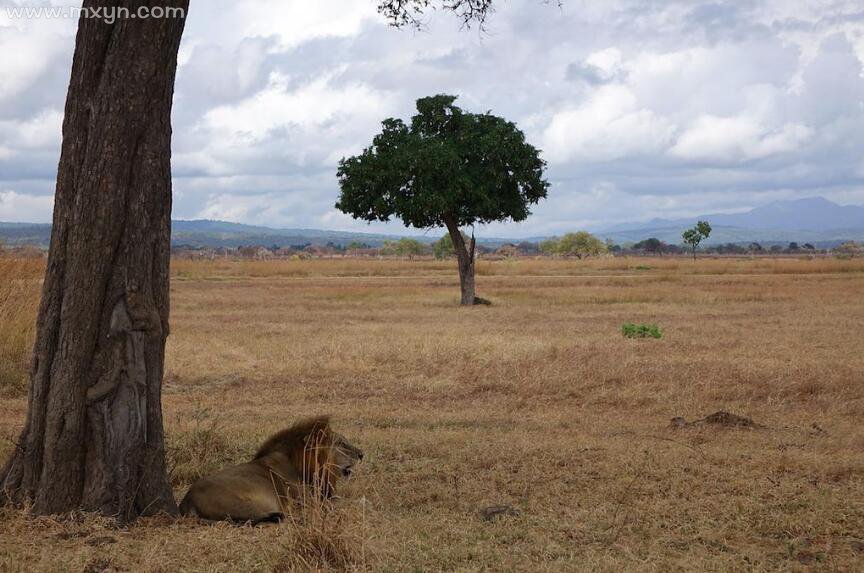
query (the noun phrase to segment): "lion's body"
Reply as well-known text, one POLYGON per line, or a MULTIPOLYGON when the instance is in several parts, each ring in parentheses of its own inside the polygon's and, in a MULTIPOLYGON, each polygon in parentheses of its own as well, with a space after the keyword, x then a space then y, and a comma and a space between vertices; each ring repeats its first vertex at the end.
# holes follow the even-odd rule
POLYGON ((337 479, 342 476, 349 476, 355 464, 363 457, 363 453, 344 438, 331 430, 327 418, 317 418, 304 421, 274 435, 264 443, 252 461, 223 469, 215 474, 201 478, 192 485, 180 505, 181 514, 212 520, 230 520, 240 522, 256 522, 278 520, 282 515, 285 504, 302 499, 306 494, 330 498, 337 479))

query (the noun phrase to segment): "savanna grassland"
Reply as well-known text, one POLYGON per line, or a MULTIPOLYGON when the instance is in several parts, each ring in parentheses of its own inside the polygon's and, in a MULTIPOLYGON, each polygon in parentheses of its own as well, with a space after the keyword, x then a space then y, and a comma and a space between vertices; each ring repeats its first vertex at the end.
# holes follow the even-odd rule
MULTIPOLYGON (((862 570, 864 557, 864 261, 776 259, 613 259, 591 261, 519 260, 478 263, 478 293, 494 302, 492 307, 460 308, 454 262, 329 260, 253 262, 173 262, 172 321, 163 399, 171 474, 179 498, 193 479, 226 464, 247 460, 264 437, 303 416, 330 412, 338 428, 366 451, 366 460, 331 508, 313 508, 285 524, 254 527, 204 525, 192 519, 147 518, 124 530, 96 516, 33 519, 12 508, 0 512, 0 570, 11 571, 286 571, 312 568, 381 571, 694 571, 862 570), (701 423, 671 428, 671 417, 697 420, 719 409, 750 417, 763 427, 739 428, 701 423), (623 322, 657 323, 662 339, 630 340, 620 334, 623 322), (487 521, 480 511, 494 505, 510 506, 507 513, 487 521)), ((39 270, 23 264, 0 273, 0 288, 15 294, 0 299, 0 358, 11 361, 35 314, 39 270)), ((4 374, 0 407, 0 457, 9 453, 27 409, 18 375, 4 374)))

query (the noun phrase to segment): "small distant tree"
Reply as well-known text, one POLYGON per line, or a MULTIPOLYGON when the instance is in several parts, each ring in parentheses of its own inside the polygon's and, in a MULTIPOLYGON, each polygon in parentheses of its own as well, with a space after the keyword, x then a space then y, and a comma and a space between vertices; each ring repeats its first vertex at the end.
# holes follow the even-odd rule
MULTIPOLYGON (((432 246, 433 252, 436 259, 446 259, 455 256, 455 251, 452 239, 449 234, 445 234, 437 241, 432 246)), ((467 242, 469 239, 463 234, 463 241, 467 242)))
POLYGON ((521 253, 528 255, 533 255, 539 253, 540 251, 537 243, 532 242, 528 241, 521 241, 516 246, 521 253))
POLYGON ((796 252, 800 250, 800 248, 797 242, 793 241, 788 244, 787 250, 790 252, 796 252))
POLYGON ((382 254, 388 255, 405 256, 411 258, 425 253, 427 248, 422 242, 409 238, 401 238, 398 240, 389 240, 385 241, 382 250, 382 254))
POLYGON ((477 114, 466 112, 454 105, 457 96, 438 95, 417 100, 417 113, 408 125, 399 119, 386 119, 383 123, 383 131, 374 137, 373 144, 359 155, 341 159, 338 169, 340 196, 335 207, 357 219, 387 221, 394 217, 400 218, 406 225, 421 228, 446 226, 458 261, 462 305, 475 304, 475 241, 473 235, 466 241, 459 227, 505 220, 522 221, 530 214, 529 207, 546 197, 549 184, 543 177, 545 162, 540 158, 538 150, 526 142, 524 135, 514 124, 490 113, 477 114))
POLYGON ((560 243, 558 237, 554 237, 541 241, 538 245, 538 249, 544 254, 548 256, 553 256, 559 254, 560 243))
POLYGON ((763 247, 760 243, 756 242, 751 242, 748 247, 748 251, 752 253, 760 253, 764 251, 763 247))
POLYGON ((557 249, 558 253, 567 256, 576 256, 580 261, 583 257, 594 256, 598 256, 606 252, 606 246, 604 242, 588 232, 584 231, 566 234, 559 240, 557 249))
POLYGON ((842 244, 835 249, 835 253, 842 258, 852 258, 864 255, 864 247, 854 241, 849 241, 842 244))
POLYGON ((354 240, 349 243, 346 247, 346 250, 350 250, 369 249, 370 245, 366 244, 366 243, 354 240))
POLYGON ((691 248, 693 259, 696 260, 696 251, 699 245, 703 240, 708 238, 712 229, 709 223, 705 221, 699 221, 693 228, 685 230, 682 236, 685 244, 691 248))
POLYGON ((506 244, 502 245, 497 249, 494 254, 508 258, 519 256, 521 254, 517 246, 511 243, 506 244))
POLYGON ((647 253, 658 254, 662 255, 663 251, 665 250, 666 244, 662 241, 655 237, 649 238, 639 242, 634 245, 634 249, 641 250, 647 253))

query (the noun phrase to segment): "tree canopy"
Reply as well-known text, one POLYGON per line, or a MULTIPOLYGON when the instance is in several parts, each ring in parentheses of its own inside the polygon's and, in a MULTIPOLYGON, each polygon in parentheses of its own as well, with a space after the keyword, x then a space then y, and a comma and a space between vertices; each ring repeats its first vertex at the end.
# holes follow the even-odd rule
POLYGON ((405 256, 411 257, 427 253, 428 247, 419 241, 406 237, 395 240, 389 240, 385 241, 381 250, 382 254, 388 255, 405 256))
POLYGON ((664 242, 655 237, 651 237, 635 243, 632 247, 637 250, 641 250, 652 253, 662 253, 666 246, 664 242))
POLYGON ((709 237, 712 229, 710 225, 707 221, 698 221, 696 225, 692 228, 685 230, 682 235, 685 244, 687 244, 691 249, 695 260, 696 255, 696 250, 701 242, 705 239, 709 237))
POLYGON ((590 233, 586 231, 579 231, 574 233, 568 233, 559 238, 557 237, 545 240, 540 243, 539 247, 542 252, 552 255, 574 256, 580 259, 590 256, 598 256, 607 252, 607 244, 590 233))
POLYGON ((580 259, 589 256, 598 256, 606 252, 606 244, 595 236, 586 231, 577 231, 579 232, 565 234, 559 241, 558 249, 560 254, 567 256, 575 256, 580 259))
POLYGON ((529 206, 546 197, 548 184, 542 177, 545 164, 536 148, 526 142, 524 135, 513 123, 488 113, 477 114, 466 112, 454 105, 457 96, 438 95, 417 100, 417 112, 408 126, 400 119, 389 118, 382 122, 383 130, 361 154, 340 160, 337 174, 341 191, 336 207, 358 219, 370 221, 387 221, 396 216, 407 225, 419 228, 436 227, 450 223, 461 226, 507 220, 522 221, 530 214, 529 206))

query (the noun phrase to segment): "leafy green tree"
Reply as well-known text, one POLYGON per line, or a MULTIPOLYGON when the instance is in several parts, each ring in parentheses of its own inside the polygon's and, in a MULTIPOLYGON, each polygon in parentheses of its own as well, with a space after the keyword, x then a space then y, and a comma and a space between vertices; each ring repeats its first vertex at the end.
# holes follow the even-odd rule
POLYGON ((475 239, 466 241, 459 227, 505 220, 522 221, 530 214, 529 207, 546 197, 549 185, 543 177, 545 164, 536 148, 526 142, 524 135, 513 123, 489 113, 477 114, 464 111, 455 105, 456 96, 437 95, 416 100, 417 112, 408 125, 399 119, 390 118, 383 121, 383 130, 360 155, 341 159, 338 169, 340 195, 335 207, 357 219, 369 221, 388 221, 395 216, 408 226, 423 228, 446 226, 458 261, 463 306, 475 304, 475 239))
POLYGON ((696 251, 699 245, 703 240, 708 238, 712 229, 709 223, 705 221, 698 221, 696 225, 693 228, 685 230, 682 236, 685 244, 687 244, 692 250, 693 259, 696 260, 696 251))
POLYGON ((848 241, 835 248, 835 252, 839 258, 852 258, 864 255, 864 247, 854 241, 848 241))
POLYGON ((344 249, 348 250, 367 249, 371 247, 366 243, 354 240, 349 243, 344 249))
POLYGON ((567 256, 576 256, 580 261, 583 257, 594 256, 598 256, 606 252, 606 244, 595 236, 586 231, 580 231, 578 232, 565 234, 558 242, 557 253, 567 256))
POLYGON ((639 242, 634 245, 634 249, 641 250, 649 253, 662 254, 666 246, 664 242, 654 237, 649 238, 639 242))
POLYGON ((547 239, 540 242, 538 246, 539 250, 543 253, 550 256, 558 254, 560 246, 558 237, 552 237, 554 238, 547 239))
POLYGON ((412 258, 419 255, 425 254, 427 249, 426 245, 414 239, 408 238, 401 238, 398 240, 389 240, 385 241, 382 250, 382 254, 388 255, 405 256, 412 258))
MULTIPOLYGON (((436 259, 446 259, 455 256, 455 251, 452 239, 449 234, 445 234, 437 241, 432 246, 434 255, 436 259)), ((463 234, 463 241, 468 241, 469 239, 463 234)))

